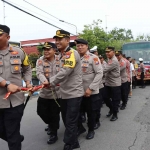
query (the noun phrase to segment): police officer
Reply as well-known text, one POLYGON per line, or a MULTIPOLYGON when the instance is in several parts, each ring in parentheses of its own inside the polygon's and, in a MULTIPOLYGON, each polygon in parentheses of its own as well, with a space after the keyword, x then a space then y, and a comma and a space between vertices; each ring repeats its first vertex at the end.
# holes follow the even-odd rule
POLYGON ((77 126, 80 109, 80 105, 82 100, 82 96, 84 95, 83 84, 82 78, 81 63, 80 57, 77 51, 69 47, 70 35, 70 33, 66 31, 62 30, 58 30, 57 32, 56 30, 56 35, 54 36, 55 42, 57 47, 60 52, 59 58, 60 62, 60 71, 55 76, 50 78, 49 83, 50 81, 50 85, 54 85, 60 84, 60 89, 61 99, 62 97, 60 104, 61 104, 61 108, 62 118, 66 128, 65 130, 64 139, 65 144, 64 146, 64 150, 71 150, 77 148, 81 147, 80 146, 77 139, 77 126))
POLYGON ((40 94, 37 103, 37 112, 38 114, 47 125, 48 123, 51 132, 50 133, 50 137, 47 142, 48 144, 52 144, 56 142, 58 139, 57 135, 57 131, 59 128, 59 122, 60 118, 59 116, 60 112, 60 108, 58 104, 57 103, 59 100, 60 96, 59 91, 59 87, 57 86, 53 87, 49 87, 49 79, 51 77, 57 74, 59 70, 59 61, 57 55, 55 55, 56 47, 54 43, 46 42, 45 41, 43 48, 44 52, 44 56, 38 59, 36 65, 36 71, 37 77, 43 85, 44 85, 48 86, 48 87, 44 88, 40 91, 40 94))
POLYGON ((97 57, 98 55, 97 46, 94 46, 94 47, 90 49, 90 52, 96 55, 97 57))
MULTIPOLYGON (((103 93, 104 91, 103 79, 102 79, 99 86, 99 102, 100 104, 99 109, 96 110, 96 117, 94 129, 95 130, 99 128, 101 124, 100 124, 101 110, 102 105, 103 101, 102 94, 105 94, 103 93)), ((90 48, 90 52, 95 55, 98 56, 97 46, 94 46, 91 50, 90 48)))
MULTIPOLYGON (((95 55, 89 52, 88 49, 88 43, 86 40, 82 39, 76 39, 75 41, 77 50, 80 55, 82 64, 81 63, 82 69, 83 79, 84 95, 81 106, 85 107, 86 109, 88 120, 88 133, 86 137, 86 139, 90 139, 94 138, 94 129, 96 117, 96 113, 100 106, 99 95, 99 87, 100 83, 102 80, 103 73, 101 64, 99 58, 95 55)), ((82 125, 82 124, 79 125, 79 129, 83 130, 84 128, 82 125)))
POLYGON ((139 58, 140 65, 140 69, 141 75, 140 74, 141 86, 138 88, 145 88, 144 81, 144 79, 145 67, 143 63, 143 59, 141 58, 139 58))
POLYGON ((105 101, 107 108, 108 106, 110 110, 106 117, 108 117, 112 116, 112 119, 111 117, 110 121, 116 121, 118 119, 117 112, 118 114, 118 109, 121 97, 121 92, 120 88, 121 84, 120 70, 120 66, 118 61, 116 57, 115 56, 115 51, 114 53, 115 48, 110 46, 106 48, 106 55, 108 59, 108 63, 104 69, 103 72, 105 75, 105 93, 106 91, 105 97, 105 101), (112 115, 113 113, 113 116, 112 115))
POLYGON ((128 97, 130 93, 130 88, 132 80, 131 77, 131 72, 132 68, 131 70, 130 58, 132 57, 126 57, 128 58, 124 58, 126 62, 127 66, 127 70, 128 80, 128 97))
POLYGON ((8 143, 9 150, 21 150, 21 142, 23 141, 24 137, 20 135, 20 123, 23 115, 24 107, 24 102, 25 98, 23 93, 21 92, 19 87, 23 86, 22 83, 22 76, 26 84, 26 86, 31 88, 33 86, 29 83, 31 82, 32 71, 31 73, 31 68, 28 62, 28 58, 24 51, 19 48, 15 47, 13 47, 7 43, 10 38, 10 29, 9 27, 4 25, 0 25, 0 138, 4 140, 8 143), (11 92, 14 94, 11 94, 7 100, 2 99, 7 92, 11 92))
POLYGON ((135 60, 136 59, 132 59, 132 63, 134 67, 134 71, 132 77, 132 89, 136 89, 137 83, 137 75, 138 65, 135 60))
MULTIPOLYGON (((104 103, 105 93, 105 74, 103 74, 102 81, 102 82, 104 86, 101 90, 102 101, 102 105, 104 103)), ((99 55, 99 58, 101 62, 103 70, 105 69, 107 64, 106 61, 105 61, 103 56, 101 55, 99 55)))
POLYGON ((121 93, 122 107, 121 105, 120 109, 123 110, 126 108, 128 95, 127 88, 128 90, 127 76, 126 67, 126 63, 124 59, 123 58, 121 51, 116 51, 115 54, 118 60, 120 65, 120 69, 121 83, 121 93))

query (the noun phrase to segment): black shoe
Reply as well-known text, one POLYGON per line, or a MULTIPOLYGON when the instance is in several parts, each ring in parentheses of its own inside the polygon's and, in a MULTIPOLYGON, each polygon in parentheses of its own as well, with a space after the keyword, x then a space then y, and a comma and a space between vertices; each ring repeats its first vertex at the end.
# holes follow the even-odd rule
POLYGON ((24 136, 22 135, 20 135, 21 141, 22 143, 24 140, 24 136))
POLYGON ((145 86, 141 86, 138 88, 145 88, 145 86))
POLYGON ((111 119, 109 120, 112 121, 116 121, 118 119, 117 115, 113 115, 111 119))
POLYGON ((100 126, 101 125, 100 122, 97 122, 94 127, 94 130, 98 129, 100 126))
POLYGON ((45 131, 48 131, 49 127, 48 125, 45 129, 45 131))
POLYGON ((79 136, 87 131, 86 130, 82 125, 78 130, 77 132, 77 136, 79 136))
POLYGON ((54 144, 58 139, 57 135, 51 134, 49 139, 47 141, 48 144, 54 144))
POLYGON ((79 142, 78 141, 74 143, 72 147, 74 149, 80 148, 79 142))
POLYGON ((73 150, 73 145, 65 144, 63 150, 73 150))
POLYGON ((112 111, 108 111, 110 112, 105 116, 108 117, 112 116, 113 112, 112 114, 112 111))
POLYGON ((81 116, 82 120, 82 123, 85 123, 86 121, 86 116, 84 115, 81 116))
POLYGON ((120 108, 120 110, 124 110, 126 107, 126 105, 122 105, 120 108))
POLYGON ((86 139, 88 139, 89 140, 94 138, 95 132, 93 131, 89 131, 86 137, 86 139))
POLYGON ((50 127, 49 126, 47 133, 47 135, 50 135, 51 133, 50 127))

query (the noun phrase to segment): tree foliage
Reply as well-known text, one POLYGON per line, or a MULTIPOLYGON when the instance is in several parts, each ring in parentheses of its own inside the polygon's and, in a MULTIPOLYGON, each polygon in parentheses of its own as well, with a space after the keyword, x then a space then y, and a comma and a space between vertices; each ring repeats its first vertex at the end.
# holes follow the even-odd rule
POLYGON ((150 41, 150 34, 144 35, 146 34, 141 34, 137 36, 136 41, 142 41, 140 40, 146 41, 150 41))
POLYGON ((129 28, 128 30, 122 28, 118 29, 116 26, 114 29, 110 31, 110 33, 113 37, 115 40, 124 40, 122 41, 132 40, 133 38, 132 32, 129 28))
POLYGON ((102 20, 98 19, 97 21, 93 21, 93 23, 89 25, 85 25, 84 27, 84 31, 83 29, 82 33, 79 34, 79 37, 84 39, 88 41, 89 45, 90 49, 91 48, 96 45, 98 46, 99 53, 103 53, 103 52, 105 48, 108 44, 107 44, 109 40, 110 37, 109 37, 101 26, 102 20))
POLYGON ((29 60, 32 68, 35 68, 37 59, 39 58, 39 55, 35 53, 31 53, 28 57, 29 57, 29 60))
POLYGON ((43 45, 44 44, 40 43, 39 44, 37 47, 38 53, 39 51, 39 56, 42 56, 43 54, 43 45))
POLYGON ((133 35, 131 30, 129 29, 125 30, 127 29, 119 28, 115 28, 107 33, 104 30, 101 26, 102 20, 98 19, 97 21, 93 21, 93 23, 92 24, 86 25, 84 26, 84 30, 79 34, 79 38, 82 38, 88 41, 90 49, 91 48, 94 46, 97 46, 99 54, 104 54, 105 52, 105 48, 108 46, 113 46, 117 49, 115 50, 120 50, 123 44, 127 42, 129 42, 133 40, 133 35))

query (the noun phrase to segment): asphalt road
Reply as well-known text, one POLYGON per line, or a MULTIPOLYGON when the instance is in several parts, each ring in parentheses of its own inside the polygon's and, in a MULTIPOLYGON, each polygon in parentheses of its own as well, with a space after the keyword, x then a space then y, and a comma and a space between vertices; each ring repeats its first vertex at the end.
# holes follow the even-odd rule
MULTIPOLYGON (((127 108, 124 110, 120 110, 118 115, 119 119, 114 122, 110 122, 108 118, 104 117, 108 111, 108 107, 107 109, 105 105, 102 109, 101 122, 101 127, 96 131, 95 138, 91 140, 86 140, 85 138, 86 134, 84 134, 79 137, 79 141, 81 146, 80 150, 150 150, 150 86, 148 86, 144 89, 139 89, 137 86, 137 89, 133 90, 133 95, 129 100, 127 108)), ((37 97, 32 97, 27 106, 23 117, 21 129, 21 133, 25 136, 25 139, 22 146, 22 150, 63 150, 63 142, 64 126, 61 120, 60 129, 58 133, 59 140, 55 144, 51 145, 47 145, 47 140, 48 136, 44 130, 46 126, 39 117, 36 113, 36 107, 37 97)), ((0 141, 0 150, 8 150, 7 143, 1 140, 0 141)), ((86 124, 85 125, 86 128, 86 124)))

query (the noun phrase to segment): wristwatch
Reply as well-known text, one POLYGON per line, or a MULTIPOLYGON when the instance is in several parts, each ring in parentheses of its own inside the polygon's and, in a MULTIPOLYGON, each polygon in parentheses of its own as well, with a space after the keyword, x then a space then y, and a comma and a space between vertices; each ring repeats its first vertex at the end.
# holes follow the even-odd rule
POLYGON ((10 81, 6 81, 5 87, 8 87, 9 84, 11 84, 10 81))

